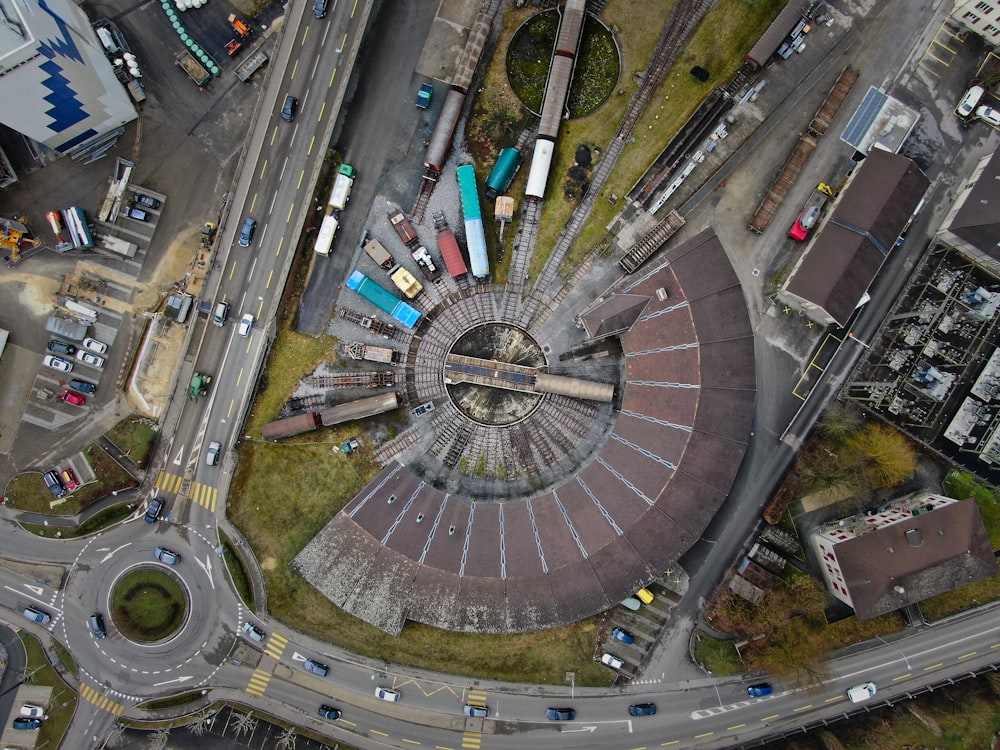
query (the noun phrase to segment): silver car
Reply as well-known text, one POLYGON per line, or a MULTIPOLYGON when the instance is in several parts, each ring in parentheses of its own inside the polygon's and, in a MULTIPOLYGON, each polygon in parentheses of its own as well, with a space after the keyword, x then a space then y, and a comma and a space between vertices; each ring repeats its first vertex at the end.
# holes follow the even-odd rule
POLYGON ((161 547, 157 547, 154 554, 157 560, 169 565, 175 565, 179 563, 181 555, 166 548, 161 547))

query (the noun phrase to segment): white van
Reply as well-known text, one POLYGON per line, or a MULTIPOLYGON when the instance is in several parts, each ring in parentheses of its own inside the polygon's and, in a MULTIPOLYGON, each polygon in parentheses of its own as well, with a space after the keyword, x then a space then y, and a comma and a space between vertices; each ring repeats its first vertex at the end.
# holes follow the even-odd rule
POLYGON ((220 302, 215 305, 213 320, 213 324, 220 327, 224 326, 228 316, 229 308, 229 304, 225 302, 220 302))
POLYGON ((876 692, 876 688, 875 684, 871 682, 861 684, 852 687, 847 690, 847 696, 852 703, 859 703, 867 700, 874 696, 876 692))
POLYGON ((985 92, 984 87, 975 85, 968 89, 957 107, 955 111, 956 115, 962 118, 967 118, 972 114, 985 92))

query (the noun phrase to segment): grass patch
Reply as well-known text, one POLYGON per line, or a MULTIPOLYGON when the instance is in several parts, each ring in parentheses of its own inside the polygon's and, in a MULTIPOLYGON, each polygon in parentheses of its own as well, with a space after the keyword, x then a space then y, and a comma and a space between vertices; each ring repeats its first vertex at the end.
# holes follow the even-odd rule
POLYGON ((176 631, 182 623, 187 606, 187 601, 179 584, 170 573, 151 567, 139 567, 122 576, 114 587, 111 604, 114 623, 120 632, 130 639, 142 642, 154 642, 164 639, 176 631))
POLYGON ((723 676, 738 673, 745 670, 746 666, 741 660, 735 647, 736 640, 721 641, 714 638, 702 631, 697 630, 694 635, 694 657, 697 663, 714 675, 723 676))
POLYGON ((53 640, 52 652, 53 658, 53 662, 57 665, 62 665, 72 676, 76 680, 78 675, 78 671, 75 661, 70 653, 60 641, 53 640))
POLYGON ((153 700, 139 704, 140 707, 146 710, 151 711, 166 709, 184 705, 198 701, 202 699, 202 690, 196 690, 183 693, 166 698, 153 700))
POLYGON ((255 610, 255 599, 250 581, 246 570, 243 565, 240 555, 236 552, 230 539, 220 530, 219 534, 223 549, 223 558, 237 593, 242 600, 251 610, 255 610))
POLYGON ((84 523, 75 527, 56 527, 25 523, 21 523, 22 528, 30 533, 43 537, 53 537, 57 535, 62 539, 76 538, 92 534, 117 524, 129 517, 134 511, 128 504, 122 503, 103 510, 91 517, 84 523))
POLYGON ((108 431, 105 436, 134 462, 140 468, 146 468, 156 442, 159 433, 157 425, 146 418, 137 415, 133 415, 122 420, 108 431))
MULTIPOLYGON (((61 741, 72 719, 78 700, 77 695, 64 681, 48 661, 40 643, 35 637, 24 631, 20 631, 18 635, 26 651, 26 673, 31 675, 30 684, 38 686, 52 687, 52 691, 47 709, 48 718, 44 721, 35 738, 35 747, 55 748, 61 746, 61 741)), ((75 676, 75 664, 63 650, 57 653, 61 661, 65 657, 73 667, 73 672, 75 676)))

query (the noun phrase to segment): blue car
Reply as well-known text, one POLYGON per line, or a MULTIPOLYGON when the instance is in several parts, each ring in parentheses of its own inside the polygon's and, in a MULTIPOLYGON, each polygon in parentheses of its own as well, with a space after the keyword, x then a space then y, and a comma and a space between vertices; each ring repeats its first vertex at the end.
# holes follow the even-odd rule
POLYGON ((751 697, 757 698, 771 695, 773 691, 772 686, 768 683, 761 683, 752 685, 747 688, 747 694, 751 697))
POLYGON ((634 636, 629 632, 620 628, 614 628, 612 632, 612 637, 616 640, 626 644, 633 644, 635 640, 634 636))

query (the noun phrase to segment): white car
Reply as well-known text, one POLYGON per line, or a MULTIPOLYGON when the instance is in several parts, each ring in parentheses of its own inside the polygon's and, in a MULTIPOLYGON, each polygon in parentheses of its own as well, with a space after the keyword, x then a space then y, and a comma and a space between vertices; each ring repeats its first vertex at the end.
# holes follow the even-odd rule
POLYGON ((237 332, 239 336, 244 337, 248 336, 254 324, 254 315, 247 313, 242 316, 238 326, 237 332))
POLYGON ((977 117, 993 127, 1000 127, 1000 111, 999 111, 988 106, 981 106, 976 111, 977 117))
POLYGON ((254 626, 251 622, 248 621, 243 623, 242 629, 244 634, 250 639, 256 642, 262 642, 265 638, 264 632, 254 626))
POLYGON ((47 367, 64 372, 68 372, 72 371, 73 367, 72 363, 62 358, 50 355, 46 355, 43 359, 43 364, 47 367))
POLYGON ((398 702, 401 696, 398 691, 380 686, 375 688, 375 696, 382 700, 390 702, 398 702))
POLYGON ((872 682, 869 682, 851 687, 847 691, 847 696, 852 703, 859 703, 868 700, 876 694, 876 685, 872 682))
POLYGON ((20 708, 19 714, 21 717, 32 718, 44 718, 44 708, 38 705, 25 703, 20 708))
POLYGON ((624 665, 624 661, 621 659, 609 653, 605 652, 600 659, 602 663, 616 670, 620 670, 624 665))
POLYGON ((975 84, 967 90, 955 111, 958 116, 962 118, 966 118, 971 115, 985 92, 984 88, 975 84))
POLYGON ((76 357, 79 360, 87 364, 99 368, 104 366, 105 359, 87 350, 82 349, 77 352, 76 357))
POLYGON ((93 338, 85 338, 82 343, 83 347, 98 354, 103 354, 107 352, 109 345, 93 338))

